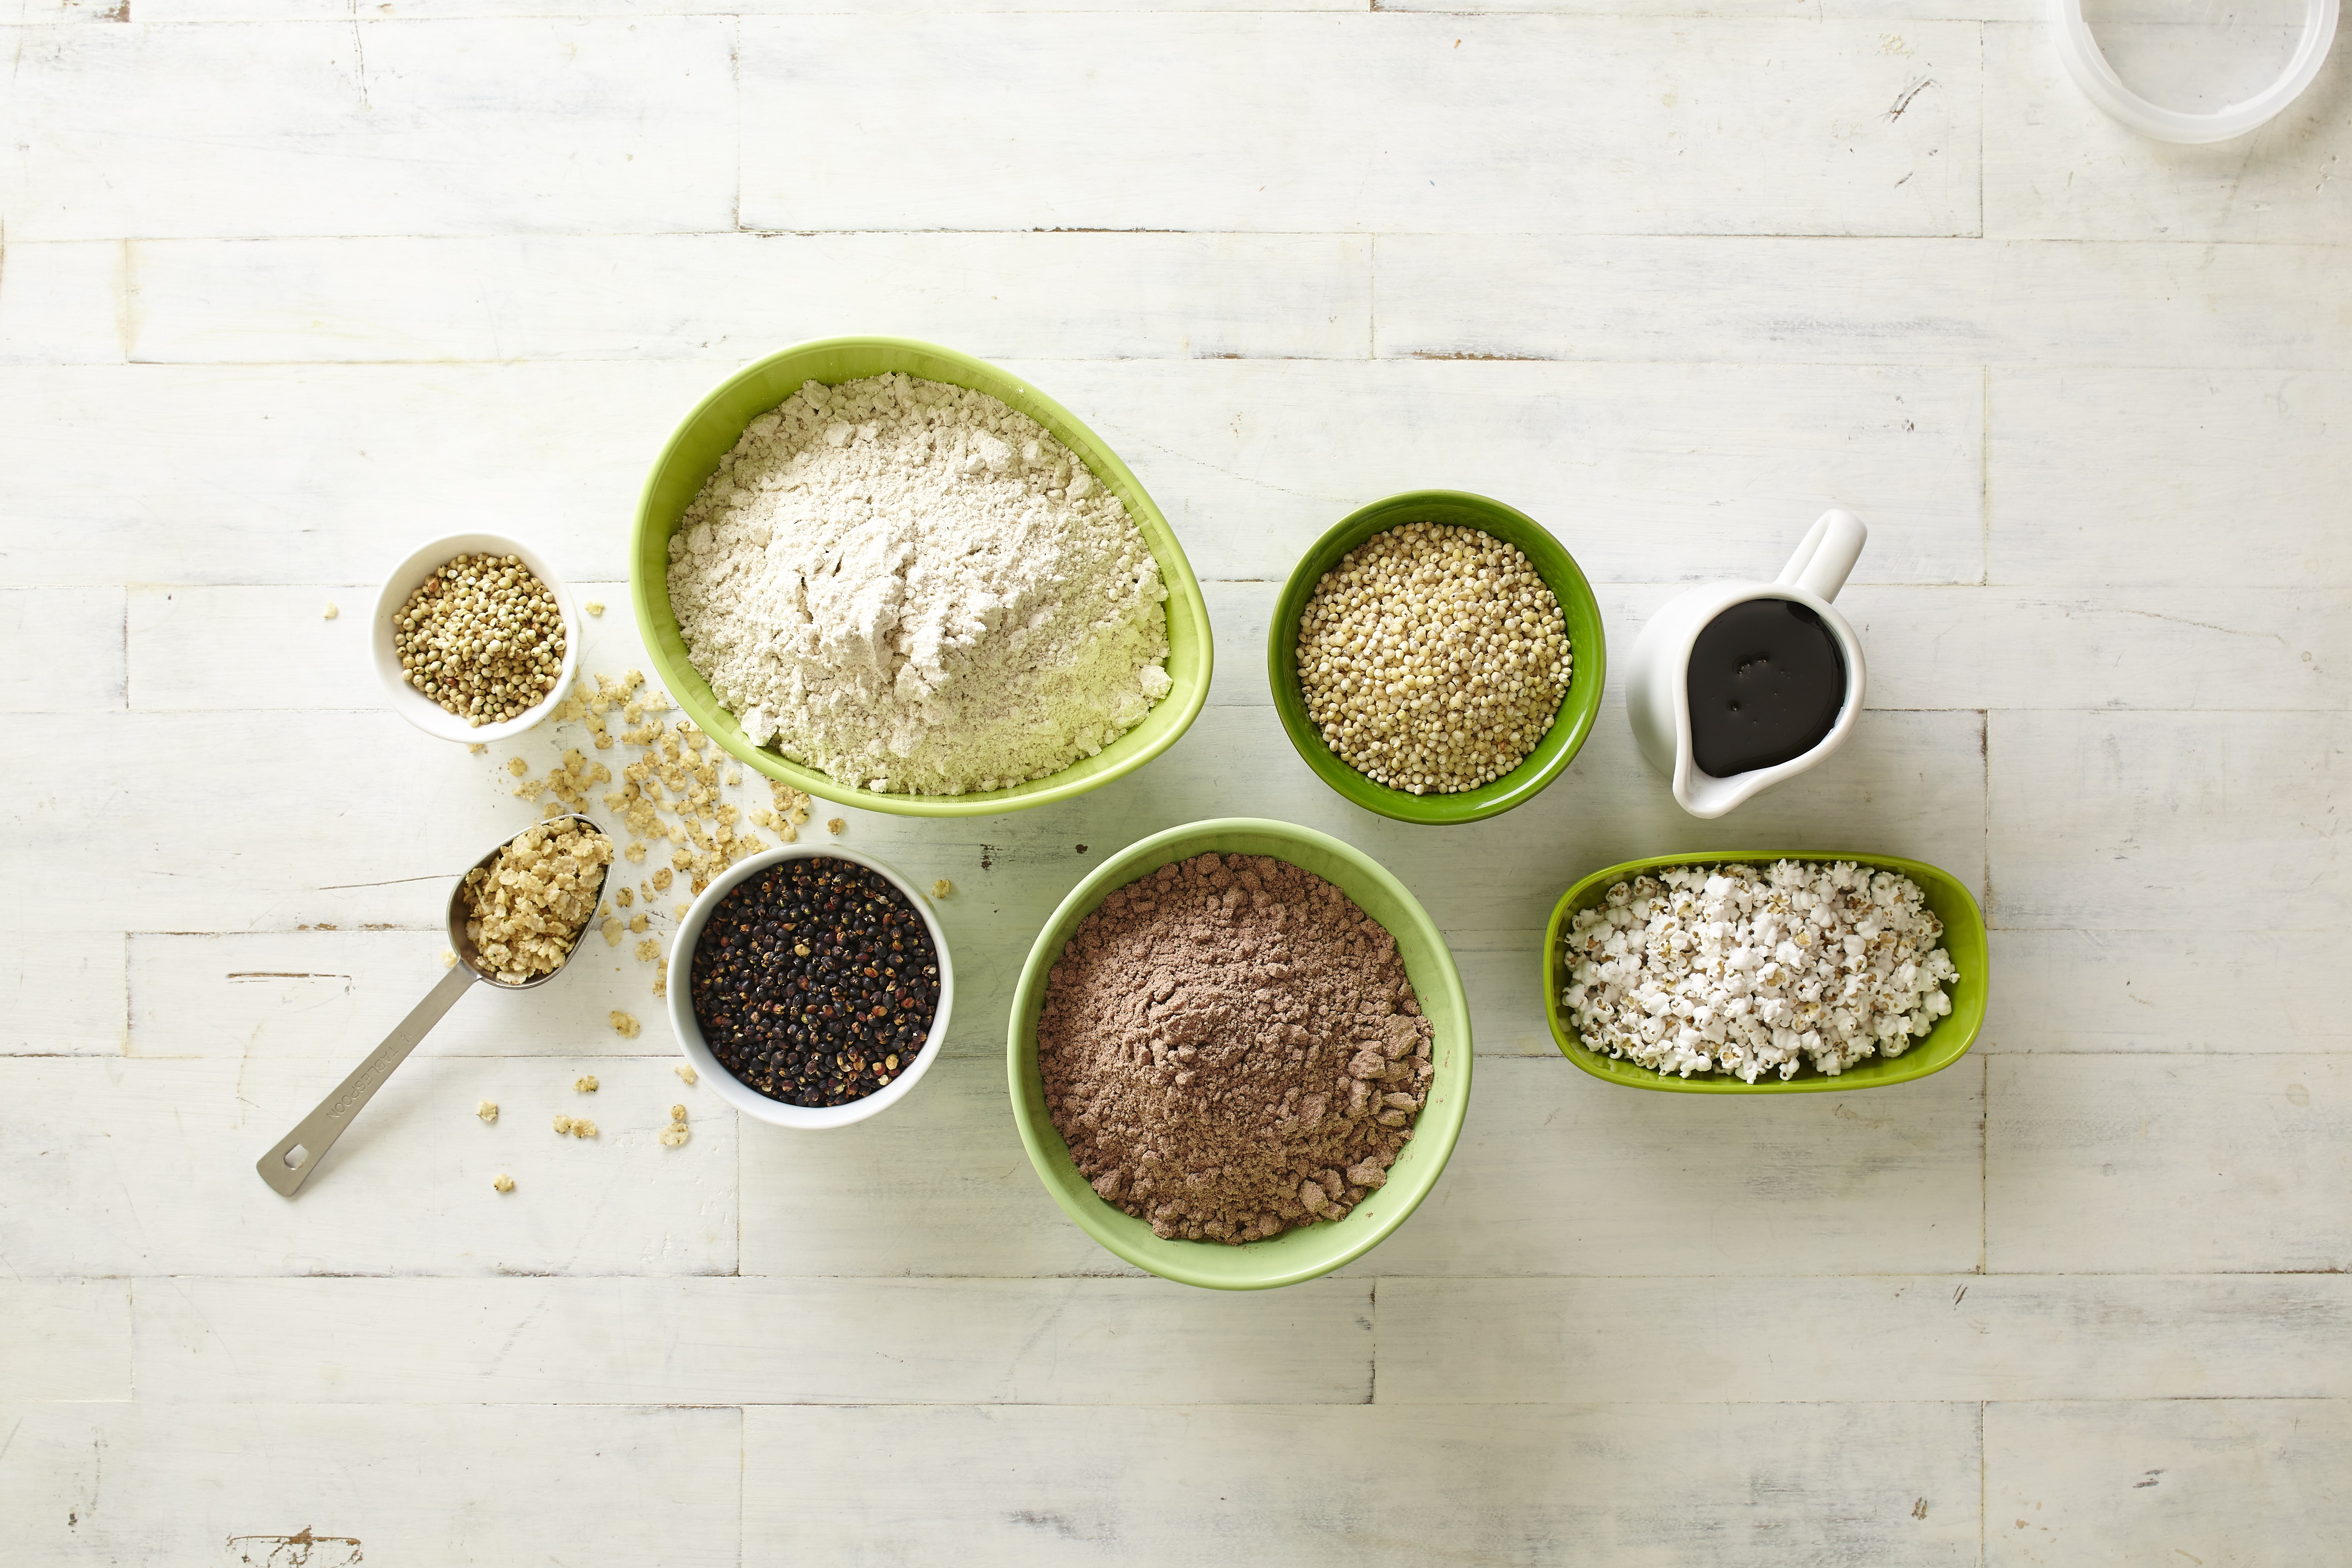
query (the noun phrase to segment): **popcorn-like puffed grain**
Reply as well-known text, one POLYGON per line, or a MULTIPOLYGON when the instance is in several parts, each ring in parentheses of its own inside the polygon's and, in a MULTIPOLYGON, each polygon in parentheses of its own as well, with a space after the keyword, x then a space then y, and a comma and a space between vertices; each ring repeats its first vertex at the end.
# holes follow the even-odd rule
POLYGON ((574 1087, 576 1092, 596 1092, 600 1088, 599 1080, 593 1075, 584 1075, 575 1080, 574 1087))
POLYGON ((828 820, 825 825, 828 833, 836 836, 844 832, 847 825, 845 818, 835 817, 828 820))
POLYGON ((934 880, 930 889, 932 896, 937 899, 944 899, 950 895, 953 889, 952 884, 949 879, 941 878, 934 880))
POLYGON ((490 868, 467 871, 460 892, 467 938, 474 943, 479 965, 502 984, 519 984, 562 966, 593 910, 593 902, 614 850, 605 835, 577 820, 536 825, 509 842, 490 868))
POLYGON ((613 1009, 608 1016, 608 1021, 616 1033, 625 1038, 635 1038, 639 1035, 641 1027, 638 1020, 626 1012, 613 1009))
POLYGON ((484 1100, 479 1102, 476 1114, 486 1123, 495 1123, 499 1115, 499 1108, 496 1103, 488 1100, 484 1100))
POLYGON ((681 1122, 687 1120, 687 1107, 681 1103, 673 1105, 670 1109, 670 1116, 672 1121, 681 1122))
POLYGON ((598 1129, 593 1121, 584 1119, 573 1119, 571 1127, 572 1136, 582 1139, 597 1136, 598 1129))
POLYGON ((651 962, 660 955, 660 943, 657 938, 648 936, 639 942, 635 950, 635 958, 640 962, 651 962))
POLYGON ((553 1129, 559 1135, 571 1133, 573 1127, 573 1119, 567 1115, 559 1113, 553 1119, 553 1129))
POLYGON ((681 1146, 688 1142, 690 1134, 686 1125, 678 1122, 673 1122, 659 1131, 657 1140, 662 1146, 672 1147, 681 1146))
POLYGON ((1611 888, 1601 906, 1577 912, 1563 941, 1570 976, 1562 998, 1588 1048, 1667 1073, 1727 1071, 1751 1084, 1769 1070, 1790 1079, 1807 1059, 1832 1077, 1873 1056, 1898 1057, 1952 1010, 1945 987, 1958 973, 1939 940, 1944 927, 1910 879, 1852 863, 1782 861, 1764 870, 1740 864, 1672 867, 1611 888))
POLYGON ((515 1184, 510 1175, 501 1172, 494 1177, 492 1184, 496 1190, 501 1193, 512 1192, 515 1184))
POLYGON ((699 1079, 697 1070, 690 1063, 676 1067, 675 1070, 684 1082, 689 1086, 696 1084, 699 1079))

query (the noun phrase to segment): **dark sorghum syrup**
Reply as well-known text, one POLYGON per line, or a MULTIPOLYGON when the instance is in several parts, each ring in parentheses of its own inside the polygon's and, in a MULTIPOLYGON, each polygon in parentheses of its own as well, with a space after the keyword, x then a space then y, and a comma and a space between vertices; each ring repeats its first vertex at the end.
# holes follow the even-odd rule
POLYGON ((782 860, 745 879, 720 898, 698 938, 690 963, 690 999, 698 1026, 714 1055, 738 1079, 772 1100, 803 1107, 838 1107, 872 1094, 912 1067, 930 1030, 939 998, 938 956, 921 915, 883 876, 861 865, 828 856, 782 860))
POLYGON ((1837 638, 1811 608, 1789 599, 1758 598, 1733 605, 1711 619, 1695 640, 1688 665, 1687 686, 1694 759, 1701 772, 1720 778, 1780 764, 1805 754, 1827 736, 1837 721, 1846 691, 1846 668, 1837 638))

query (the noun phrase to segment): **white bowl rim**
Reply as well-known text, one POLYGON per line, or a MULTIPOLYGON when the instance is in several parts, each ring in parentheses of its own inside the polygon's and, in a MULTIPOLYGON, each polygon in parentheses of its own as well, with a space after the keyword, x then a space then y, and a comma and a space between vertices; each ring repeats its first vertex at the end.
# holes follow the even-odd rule
POLYGON ((477 743, 507 739, 530 730, 547 719, 570 689, 578 671, 583 637, 580 619, 569 589, 542 554, 520 540, 485 531, 469 531, 436 538, 414 549, 387 576, 376 602, 371 631, 371 652, 394 712, 419 729, 440 739, 477 743), (432 570, 462 553, 513 554, 520 558, 555 597, 565 627, 566 651, 554 690, 515 720, 476 727, 441 708, 403 679, 393 637, 392 617, 432 570))
POLYGON ((835 844, 793 844, 772 848, 747 858, 711 880, 679 921, 667 965, 667 1003, 674 1034, 688 1060, 731 1108, 752 1118, 789 1129, 820 1131, 847 1126, 881 1113, 910 1094, 944 1048, 953 998, 952 969, 945 933, 928 898, 893 868, 873 856, 835 844), (692 952, 712 908, 728 891, 757 871, 789 859, 830 857, 874 869, 905 895, 926 924, 939 959, 940 995, 931 1027, 912 1066, 878 1091, 841 1107, 801 1108, 774 1100, 742 1083, 710 1052, 692 1011, 689 982, 692 952))

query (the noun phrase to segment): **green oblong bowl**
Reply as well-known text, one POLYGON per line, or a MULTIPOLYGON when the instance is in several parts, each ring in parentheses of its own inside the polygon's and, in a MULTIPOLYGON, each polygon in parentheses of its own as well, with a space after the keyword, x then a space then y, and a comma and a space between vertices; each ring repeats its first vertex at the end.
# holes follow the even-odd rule
POLYGON ((814 795, 891 815, 945 817, 994 815, 1076 796, 1133 771, 1174 744, 1204 706, 1213 659, 1213 637, 1201 588, 1171 525, 1131 471, 1100 437, 1057 403, 1017 378, 972 356, 922 342, 887 337, 845 337, 805 342, 754 361, 724 380, 688 412, 658 453, 641 490, 630 545, 631 597, 637 624, 660 683, 685 711, 730 755, 771 778, 814 795), (894 372, 983 392, 1034 419, 1070 448, 1121 502, 1142 533, 1166 584, 1171 690, 1138 725, 1098 753, 1048 777, 1002 790, 950 797, 869 793, 751 743, 688 658, 667 591, 667 544, 678 520, 751 420, 776 406, 811 379, 833 384, 894 372))
POLYGON ((1465 994, 1444 937, 1403 883, 1361 851, 1323 833, 1277 821, 1230 817, 1180 826, 1139 841, 1102 864, 1066 896, 1043 928, 1025 962, 1013 1002, 1009 1032, 1009 1090, 1016 1124, 1039 1178, 1070 1218, 1110 1253, 1165 1279, 1208 1289, 1253 1289, 1289 1285, 1325 1275, 1367 1252, 1396 1229, 1434 1186, 1457 1141, 1465 1119, 1472 1071, 1471 1028, 1465 994), (1433 1088, 1410 1140, 1383 1185, 1338 1223, 1320 1223, 1241 1246, 1159 1238, 1148 1225, 1101 1200, 1076 1168, 1045 1105, 1034 1037, 1052 964, 1080 923, 1110 892, 1167 864, 1212 852, 1269 856, 1305 869, 1339 887, 1394 937, 1420 1006, 1434 1026, 1433 1088))
POLYGON ((1392 819, 1422 824, 1460 824, 1489 818, 1530 800, 1567 769, 1588 736, 1601 707, 1606 670, 1605 636, 1599 608, 1587 580, 1567 550, 1534 519, 1502 502, 1469 492, 1431 489, 1402 493, 1355 510, 1320 537, 1294 569, 1277 603, 1268 632, 1268 674, 1275 706, 1293 746, 1314 772, 1342 796, 1392 819), (1299 686, 1296 658, 1297 626, 1315 586, 1350 550, 1388 529, 1414 521, 1473 526, 1523 551, 1551 589, 1565 616, 1572 662, 1570 685, 1549 731, 1516 770, 1477 789, 1453 795, 1415 795, 1379 784, 1345 763, 1331 750, 1308 717, 1299 686))
POLYGON ((1693 1093, 1747 1094, 1853 1091, 1925 1078, 1952 1064, 1969 1050, 1980 1028, 1989 996, 1989 942, 1980 909, 1964 884, 1935 865, 1897 857, 1849 853, 1727 852, 1659 856, 1624 862, 1591 874, 1571 887, 1556 906, 1547 926, 1540 962, 1547 1019, 1558 1046, 1570 1060, 1596 1078, 1629 1088, 1693 1093), (1945 928, 1942 941, 1960 974, 1948 990, 1953 1010, 1899 1058, 1873 1058, 1832 1078, 1806 1066, 1794 1079, 1748 1084, 1727 1073, 1685 1079, 1589 1049, 1562 1010, 1561 994, 1567 976, 1561 936, 1575 913, 1603 902, 1610 886, 1664 867, 1744 864, 1761 867, 1784 859, 1809 862, 1847 861, 1901 873, 1917 883, 1945 928))

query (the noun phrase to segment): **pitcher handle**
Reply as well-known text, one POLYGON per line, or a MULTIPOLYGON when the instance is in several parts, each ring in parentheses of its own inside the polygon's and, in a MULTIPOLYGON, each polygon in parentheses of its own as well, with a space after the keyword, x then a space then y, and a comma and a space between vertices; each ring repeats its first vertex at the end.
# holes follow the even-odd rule
POLYGON ((1801 587, 1824 600, 1834 600, 1853 567, 1866 542, 1867 531, 1859 519, 1848 510, 1832 508, 1817 520, 1777 578, 1777 584, 1801 587))

